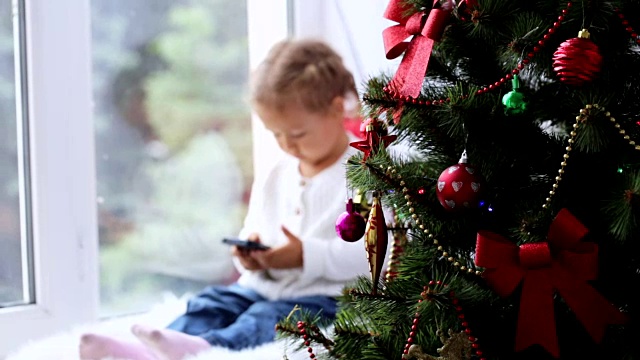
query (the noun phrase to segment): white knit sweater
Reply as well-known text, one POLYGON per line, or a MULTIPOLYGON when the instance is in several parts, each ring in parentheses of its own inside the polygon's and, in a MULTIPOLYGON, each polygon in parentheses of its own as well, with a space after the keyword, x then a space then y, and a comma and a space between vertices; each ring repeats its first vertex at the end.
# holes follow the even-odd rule
POLYGON ((259 233, 262 244, 277 246, 288 241, 280 228, 282 224, 301 240, 303 245, 303 267, 295 269, 259 271, 250 271, 243 268, 237 260, 233 261, 241 274, 238 284, 252 289, 268 299, 279 299, 313 295, 338 296, 346 284, 360 275, 369 275, 369 269, 363 240, 352 243, 348 243, 337 236, 335 229, 336 218, 345 210, 347 191, 345 173, 345 162, 356 150, 350 146, 338 161, 311 178, 303 178, 298 171, 298 160, 288 155, 276 164, 270 173, 261 184, 254 184, 247 216, 240 237, 245 238, 252 233, 259 233))

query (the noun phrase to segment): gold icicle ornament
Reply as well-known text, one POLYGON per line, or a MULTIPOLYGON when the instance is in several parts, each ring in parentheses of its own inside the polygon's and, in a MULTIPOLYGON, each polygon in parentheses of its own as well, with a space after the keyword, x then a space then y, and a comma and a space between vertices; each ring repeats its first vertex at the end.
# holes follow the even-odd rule
POLYGON ((388 244, 388 237, 387 230, 382 207, 377 192, 374 192, 373 197, 372 207, 370 212, 365 230, 364 242, 372 278, 372 294, 377 294, 377 290, 383 266, 388 244))

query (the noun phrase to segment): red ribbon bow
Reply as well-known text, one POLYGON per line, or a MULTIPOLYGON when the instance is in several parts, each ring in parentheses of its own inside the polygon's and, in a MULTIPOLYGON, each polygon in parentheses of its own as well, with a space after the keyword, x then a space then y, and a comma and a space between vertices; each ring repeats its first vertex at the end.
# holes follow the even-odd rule
POLYGON ((555 324, 553 294, 555 290, 559 293, 597 344, 601 341, 608 324, 623 324, 626 320, 626 316, 610 303, 586 282, 596 278, 598 249, 595 243, 579 241, 589 232, 567 209, 562 209, 552 223, 548 233, 547 242, 525 244, 518 247, 500 235, 487 231, 478 232, 476 247, 476 265, 484 267, 483 276, 491 287, 501 296, 506 297, 522 282, 522 289, 517 328, 515 350, 520 351, 534 344, 539 344, 557 359, 559 352, 555 324))
POLYGON ((417 97, 420 92, 434 43, 440 40, 452 10, 442 8, 438 0, 434 0, 432 9, 423 23, 424 12, 418 12, 412 15, 406 15, 411 5, 405 4, 405 0, 391 0, 385 10, 384 17, 400 24, 391 26, 383 30, 383 38, 387 59, 393 59, 406 52, 391 83, 393 88, 405 96, 417 97), (403 41, 412 35, 413 37, 410 42, 403 41))

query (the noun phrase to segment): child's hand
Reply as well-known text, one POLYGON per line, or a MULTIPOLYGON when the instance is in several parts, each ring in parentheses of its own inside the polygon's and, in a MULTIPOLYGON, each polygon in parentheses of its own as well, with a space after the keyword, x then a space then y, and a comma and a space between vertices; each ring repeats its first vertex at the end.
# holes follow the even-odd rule
MULTIPOLYGON (((243 248, 237 246, 233 246, 231 251, 233 256, 236 256, 243 267, 248 270, 261 270, 266 269, 257 261, 250 254, 259 250, 251 250, 243 248)), ((248 240, 260 242, 259 234, 253 233, 248 236, 248 240)))
POLYGON ((290 232, 286 227, 282 226, 281 228, 288 240, 287 244, 264 251, 254 251, 249 255, 260 264, 263 268, 280 269, 289 269, 302 267, 303 263, 302 248, 302 244, 301 240, 290 232))

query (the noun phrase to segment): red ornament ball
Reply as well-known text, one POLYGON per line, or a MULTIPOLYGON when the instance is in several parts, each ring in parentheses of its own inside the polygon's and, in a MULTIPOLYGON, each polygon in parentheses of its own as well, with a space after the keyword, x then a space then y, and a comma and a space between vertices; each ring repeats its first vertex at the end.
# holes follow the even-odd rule
POLYGON ((559 47, 553 55, 553 68, 561 82, 569 85, 578 86, 582 85, 593 80, 600 71, 602 63, 602 58, 598 46, 589 39, 589 34, 587 30, 582 30, 577 38, 573 38, 561 43, 559 47))
POLYGON ((346 211, 344 212, 337 218, 335 226, 336 232, 340 238, 348 242, 355 242, 362 238, 365 232, 366 226, 366 221, 362 215, 354 210, 353 200, 349 198, 346 211))
POLYGON ((446 169, 440 174, 437 182, 436 191, 437 197, 442 206, 449 211, 458 211, 477 207, 479 202, 479 196, 482 185, 481 178, 475 167, 465 162, 461 162, 446 169))

